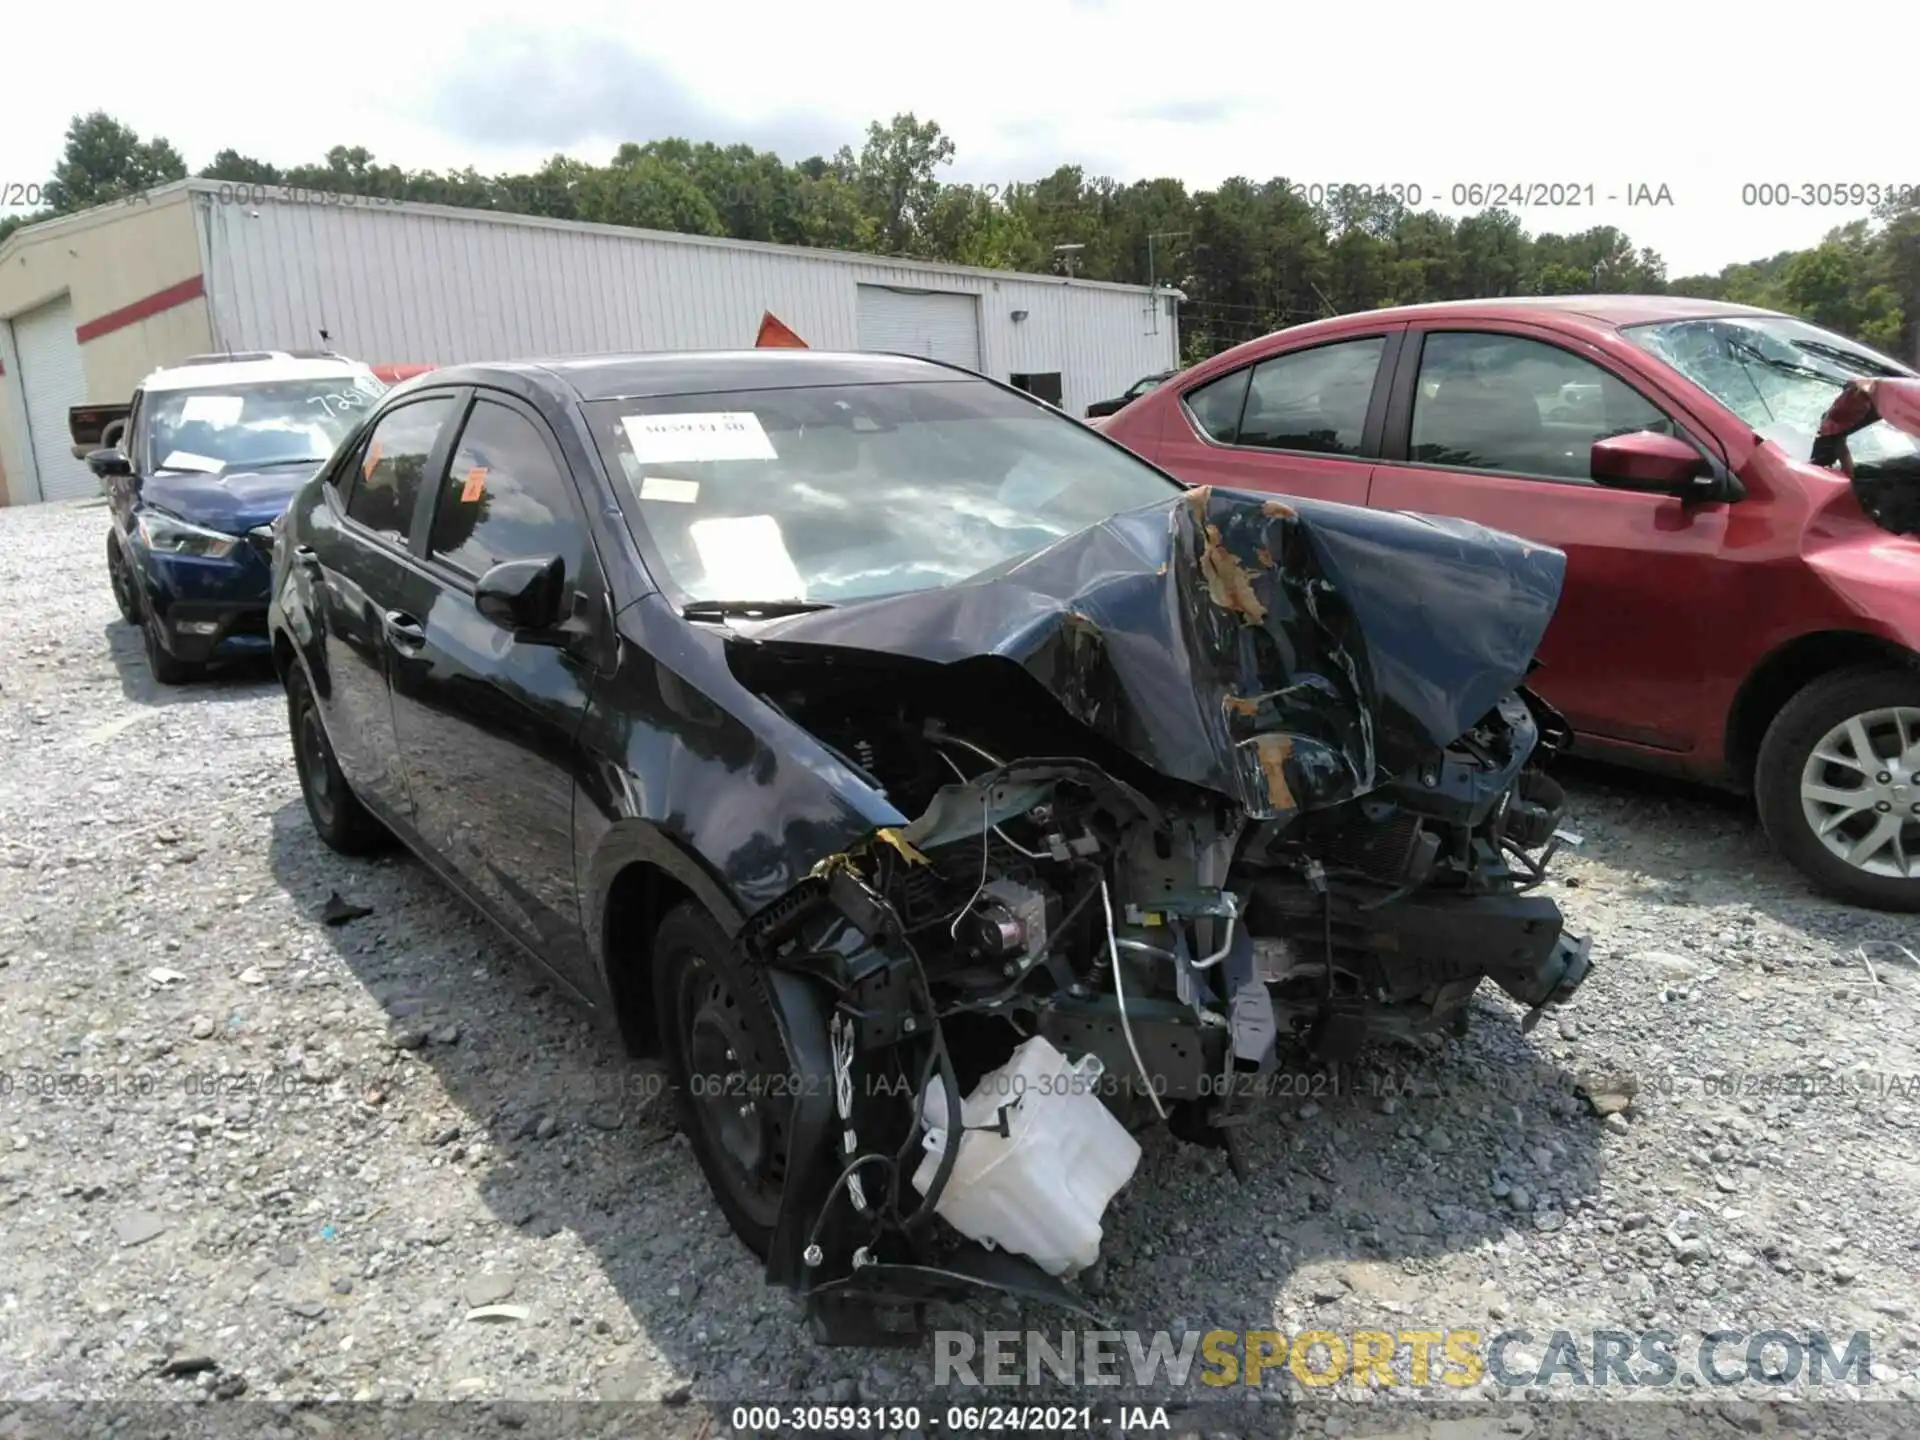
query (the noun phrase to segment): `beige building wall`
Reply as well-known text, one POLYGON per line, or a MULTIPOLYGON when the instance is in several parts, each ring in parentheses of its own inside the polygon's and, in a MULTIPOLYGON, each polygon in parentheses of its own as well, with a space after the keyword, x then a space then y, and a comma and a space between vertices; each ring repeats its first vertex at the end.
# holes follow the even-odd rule
MULTIPOLYGON (((0 248, 0 322, 67 294, 70 298, 79 338, 89 404, 127 400, 136 384, 156 366, 213 348, 192 193, 183 189, 142 203, 111 205, 14 232, 0 248)), ((24 396, 15 364, 9 362, 0 383, 0 503, 33 498, 31 457, 25 453, 24 396)), ((12 345, 0 346, 0 357, 11 356, 12 345)))

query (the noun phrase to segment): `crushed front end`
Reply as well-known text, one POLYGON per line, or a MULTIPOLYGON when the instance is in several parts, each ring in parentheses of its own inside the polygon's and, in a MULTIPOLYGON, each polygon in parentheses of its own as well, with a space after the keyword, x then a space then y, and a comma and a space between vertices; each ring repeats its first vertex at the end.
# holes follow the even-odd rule
POLYGON ((1568 738, 1558 717, 1520 684, 1560 590, 1562 556, 1470 525, 1198 490, 1167 506, 1122 517, 964 586, 746 627, 732 651, 735 673, 912 821, 820 859, 809 880, 749 920, 738 942, 766 979, 796 1079, 787 1089, 785 1189, 768 1262, 769 1277, 804 1292, 823 1340, 869 1344, 916 1337, 921 1303, 981 1285, 1085 1308, 1066 1282, 1098 1246, 1100 1212, 1139 1154, 1126 1129, 1165 1119, 1183 1139, 1234 1148, 1256 1077, 1294 1054, 1343 1059, 1367 1041, 1464 1022, 1472 995, 1488 979, 1525 1007, 1525 1025, 1573 994, 1588 972, 1587 951, 1538 887, 1555 844, 1565 798, 1539 764, 1568 738))

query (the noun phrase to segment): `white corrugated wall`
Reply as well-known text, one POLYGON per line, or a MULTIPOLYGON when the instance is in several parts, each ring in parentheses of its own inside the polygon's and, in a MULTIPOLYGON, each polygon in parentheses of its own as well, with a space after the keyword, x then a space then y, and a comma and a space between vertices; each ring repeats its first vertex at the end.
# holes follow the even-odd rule
POLYGON ((816 349, 860 348, 858 286, 865 283, 978 297, 982 369, 1003 381, 1014 373, 1059 371, 1069 414, 1178 362, 1173 321, 1154 314, 1145 291, 762 246, 536 221, 440 207, 269 203, 249 207, 201 194, 206 274, 218 343, 238 348, 309 348, 325 344, 376 363, 435 363, 620 352, 752 346, 764 312, 771 311, 816 349))
POLYGON ((66 295, 12 319, 13 339, 24 395, 28 437, 37 476, 40 501, 53 501, 93 497, 100 493, 99 483, 85 464, 74 456, 68 426, 69 408, 87 401, 85 374, 71 300, 66 295))

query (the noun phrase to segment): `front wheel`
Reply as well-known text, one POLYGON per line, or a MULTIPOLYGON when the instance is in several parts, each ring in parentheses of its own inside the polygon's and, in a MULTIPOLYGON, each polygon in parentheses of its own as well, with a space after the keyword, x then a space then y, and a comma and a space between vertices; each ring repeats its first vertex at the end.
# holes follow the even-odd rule
POLYGON ((1847 670, 1820 678, 1792 698, 1773 721, 1761 745, 1755 777, 1755 797, 1762 824, 1778 850, 1831 896, 1856 904, 1890 911, 1920 911, 1920 670, 1876 668, 1847 670))
POLYGON ((168 649, 160 633, 160 622, 150 608, 144 608, 139 620, 146 659, 154 679, 161 684, 171 686, 185 685, 199 678, 204 673, 201 665, 182 660, 168 649))
POLYGON ((793 1097, 785 1048, 762 979, 742 960, 727 933, 700 907, 689 902, 674 909, 663 920, 654 939, 652 965, 656 1010, 680 1122, 721 1208, 734 1230, 757 1256, 766 1257, 782 1198, 793 1097))
POLYGON ((107 560, 110 582, 116 605, 123 620, 128 624, 138 626, 143 623, 143 607, 138 583, 122 549, 116 534, 110 532, 107 538, 107 560))

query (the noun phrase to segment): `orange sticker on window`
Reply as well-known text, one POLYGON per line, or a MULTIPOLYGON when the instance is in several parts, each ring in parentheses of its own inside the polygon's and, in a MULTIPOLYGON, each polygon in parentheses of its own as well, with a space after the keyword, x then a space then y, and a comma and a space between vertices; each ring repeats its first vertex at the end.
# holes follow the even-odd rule
POLYGON ((460 498, 463 503, 472 503, 478 500, 483 492, 488 471, 485 467, 473 467, 467 474, 460 498))
POLYGON ((363 477, 369 480, 382 455, 382 446, 376 439, 371 445, 363 462, 363 477))

